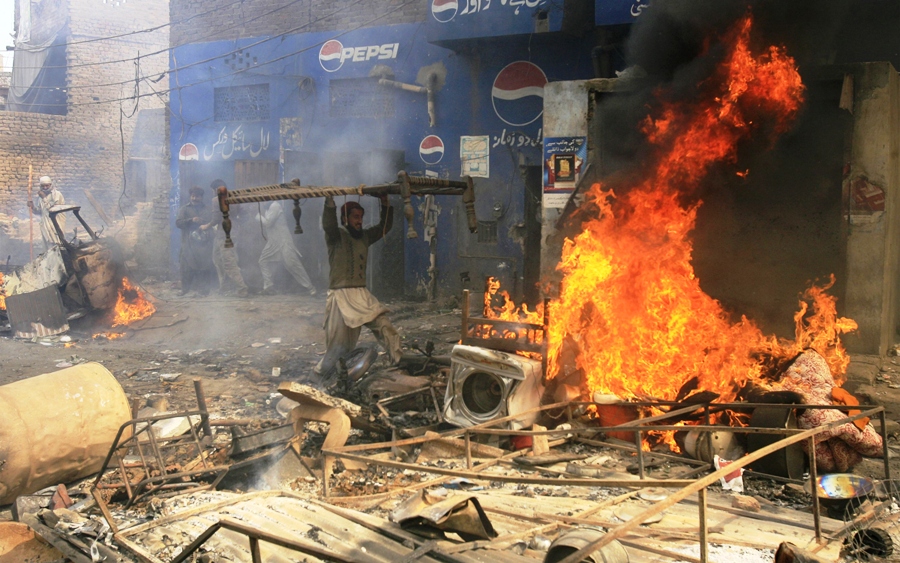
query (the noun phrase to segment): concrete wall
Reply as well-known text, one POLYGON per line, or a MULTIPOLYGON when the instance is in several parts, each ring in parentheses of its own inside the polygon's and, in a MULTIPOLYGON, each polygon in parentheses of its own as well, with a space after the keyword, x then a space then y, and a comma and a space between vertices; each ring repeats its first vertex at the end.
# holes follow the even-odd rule
MULTIPOLYGON (((590 90, 588 81, 549 82, 544 89, 544 99, 543 130, 544 137, 587 137, 590 90)), ((541 265, 541 279, 545 282, 559 282, 561 277, 555 270, 561 258, 562 241, 557 239, 556 225, 563 210, 560 206, 548 205, 549 198, 545 195, 542 202, 541 265)))
POLYGON ((286 2, 271 0, 248 0, 244 2, 235 2, 231 0, 172 0, 171 5, 171 41, 173 46, 190 43, 284 34, 292 34, 407 23, 417 23, 425 20, 431 2, 421 0, 298 0, 286 2))
POLYGON ((899 272, 897 259, 900 252, 900 129, 900 78, 891 63, 858 64, 853 70, 853 111, 854 119, 849 178, 851 199, 854 181, 864 177, 870 185, 884 192, 884 211, 857 209, 850 213, 847 246, 848 281, 846 295, 846 315, 859 323, 859 330, 845 339, 850 352, 884 355, 892 344, 897 341, 899 272))

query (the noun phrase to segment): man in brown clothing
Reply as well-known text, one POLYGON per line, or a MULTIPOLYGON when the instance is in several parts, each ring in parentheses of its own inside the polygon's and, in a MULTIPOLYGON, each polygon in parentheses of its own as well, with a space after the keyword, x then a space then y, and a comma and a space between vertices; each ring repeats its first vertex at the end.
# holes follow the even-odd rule
POLYGON ((351 200, 342 206, 339 227, 335 203, 332 197, 326 197, 322 221, 328 251, 330 271, 326 304, 325 325, 327 352, 314 370, 320 377, 328 373, 342 357, 355 347, 363 324, 367 326, 390 357, 392 365, 398 363, 401 357, 400 336, 385 314, 389 311, 366 289, 366 276, 368 248, 383 237, 391 228, 393 220, 393 210, 388 201, 387 195, 381 195, 380 223, 364 230, 362 226, 364 210, 360 204, 351 200))

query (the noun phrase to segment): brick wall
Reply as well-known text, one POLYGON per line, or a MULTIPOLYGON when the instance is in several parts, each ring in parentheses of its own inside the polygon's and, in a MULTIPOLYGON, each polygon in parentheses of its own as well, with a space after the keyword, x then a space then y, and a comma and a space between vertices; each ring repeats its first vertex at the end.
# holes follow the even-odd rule
POLYGON ((191 43, 260 36, 350 29, 362 27, 421 22, 425 21, 429 4, 428 0, 247 0, 240 2, 233 0, 170 0, 170 9, 172 24, 170 38, 173 46, 191 43))
MULTIPOLYGON (((88 188, 104 211, 114 219, 121 218, 120 207, 156 231, 162 229, 160 242, 168 242, 167 196, 169 187, 166 179, 147 186, 145 200, 161 207, 161 213, 152 213, 131 199, 124 181, 123 158, 127 161, 134 128, 141 109, 162 108, 167 101, 165 93, 168 81, 164 79, 156 83, 141 82, 135 89, 135 59, 139 60, 140 76, 159 76, 168 69, 168 0, 144 0, 129 2, 118 0, 68 0, 69 33, 67 48, 68 115, 62 116, 0 111, 0 215, 27 217, 26 201, 29 163, 33 168, 34 192, 40 175, 50 175, 69 203, 83 205, 83 216, 96 227, 102 226, 101 219, 83 192, 88 188), (157 26, 163 27, 148 33, 133 33, 157 26), (164 93, 155 96, 150 86, 164 93)), ((167 161, 165 142, 159 151, 161 161, 167 161)))

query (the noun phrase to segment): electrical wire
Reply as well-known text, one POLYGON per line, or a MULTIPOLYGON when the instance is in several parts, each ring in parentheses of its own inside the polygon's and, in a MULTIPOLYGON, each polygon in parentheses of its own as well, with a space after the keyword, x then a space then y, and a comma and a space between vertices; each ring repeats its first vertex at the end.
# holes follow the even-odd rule
MULTIPOLYGON (((191 44, 202 42, 208 38, 221 35, 225 31, 241 27, 289 7, 304 0, 293 0, 284 5, 256 16, 246 21, 242 19, 239 23, 221 28, 217 28, 212 32, 198 38, 193 38, 190 42, 168 47, 164 49, 146 54, 145 57, 165 53, 172 49, 191 44)), ((58 44, 50 47, 64 47, 84 43, 110 40, 134 34, 156 31, 166 26, 183 24, 197 17, 204 16, 223 8, 218 8, 190 16, 181 20, 142 30, 138 30, 120 35, 95 38, 58 44)), ((134 58, 126 58, 68 65, 51 66, 42 68, 74 68, 132 62, 134 58)), ((224 7, 227 8, 234 5, 243 4, 245 0, 240 0, 224 7)), ((32 69, 36 67, 20 67, 32 69)))
MULTIPOLYGON (((329 41, 335 39, 362 28, 391 14, 419 0, 406 0, 405 2, 396 6, 387 12, 360 24, 355 27, 341 32, 331 37, 304 48, 293 51, 279 57, 257 64, 254 69, 271 64, 308 51, 320 46, 329 41)), ((252 69, 237 69, 230 73, 217 76, 161 91, 159 94, 165 94, 182 89, 188 88, 242 74, 252 69)), ((45 104, 49 107, 57 106, 72 107, 86 106, 117 102, 132 99, 133 98, 117 98, 78 103, 60 104, 45 104)), ((180 70, 216 60, 230 53, 212 58, 187 64, 182 67, 163 71, 168 74, 176 73, 180 70)), ((231 52, 236 52, 269 40, 270 38, 231 52)), ((131 81, 107 84, 107 86, 127 84, 131 81)), ((138 97, 148 97, 158 94, 152 93, 144 93, 138 97)), ((317 22, 311 22, 300 27, 305 27, 317 22)), ((295 28, 292 32, 301 28, 295 28)), ((333 12, 330 16, 338 12, 333 12)))

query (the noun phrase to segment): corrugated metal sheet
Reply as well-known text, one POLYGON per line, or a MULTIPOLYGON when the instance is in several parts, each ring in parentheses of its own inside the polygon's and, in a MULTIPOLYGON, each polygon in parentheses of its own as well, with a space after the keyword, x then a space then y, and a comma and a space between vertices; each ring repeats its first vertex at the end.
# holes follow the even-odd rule
POLYGON ((17 338, 30 338, 60 334, 69 330, 66 313, 63 306, 59 290, 55 285, 31 292, 17 295, 11 295, 6 298, 7 312, 12 329, 17 338))
MULTIPOLYGON (((222 492, 208 492, 184 496, 179 499, 185 510, 146 524, 121 531, 118 537, 119 543, 150 560, 161 563, 170 561, 203 532, 221 519, 228 518, 271 534, 301 542, 311 542, 336 554, 348 561, 372 561, 395 563, 415 550, 350 520, 340 516, 313 502, 279 492, 238 495, 222 492)), ((220 530, 205 543, 199 553, 214 552, 215 561, 252 562, 249 543, 245 536, 228 530, 220 530)), ((269 563, 309 562, 322 561, 316 557, 261 542, 262 561, 269 563)), ((489 552, 457 554, 458 559, 473 562, 502 561, 534 563, 534 559, 493 551, 489 552)), ((439 561, 426 554, 416 560, 429 563, 439 561)), ((397 525, 381 519, 378 524, 400 530, 397 525)), ((371 516, 359 514, 369 520, 371 516)))

